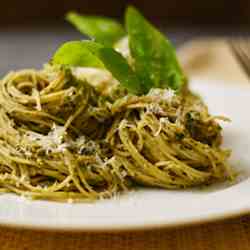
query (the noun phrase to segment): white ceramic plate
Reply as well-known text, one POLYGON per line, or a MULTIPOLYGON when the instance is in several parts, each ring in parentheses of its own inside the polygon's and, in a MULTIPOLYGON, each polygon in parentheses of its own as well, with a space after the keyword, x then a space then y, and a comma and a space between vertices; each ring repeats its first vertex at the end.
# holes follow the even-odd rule
POLYGON ((104 230, 116 230, 139 229, 174 226, 218 219, 250 212, 250 179, 248 178, 250 171, 250 87, 246 86, 227 86, 222 83, 198 81, 197 79, 192 81, 192 88, 202 95, 209 107, 211 112, 216 115, 221 114, 228 116, 232 119, 232 123, 228 124, 222 124, 224 128, 224 146, 232 148, 233 154, 230 160, 232 165, 236 168, 243 171, 237 183, 230 185, 227 183, 212 186, 207 189, 198 189, 174 191, 163 190, 143 189, 126 194, 119 198, 109 200, 99 201, 93 204, 67 204, 43 201, 29 201, 14 195, 4 195, 0 196, 0 224, 15 227, 23 227, 37 229, 72 230, 97 231, 104 230))

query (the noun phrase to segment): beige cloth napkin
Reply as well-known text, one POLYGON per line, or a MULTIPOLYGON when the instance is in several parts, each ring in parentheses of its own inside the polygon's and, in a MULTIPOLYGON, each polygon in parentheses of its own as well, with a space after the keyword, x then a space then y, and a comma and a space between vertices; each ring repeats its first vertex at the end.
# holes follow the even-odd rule
POLYGON ((217 39, 205 38, 203 39, 195 40, 188 42, 178 50, 179 59, 189 77, 195 77, 200 79, 213 80, 221 80, 226 82, 229 84, 239 84, 250 83, 248 78, 235 58, 232 52, 228 43, 225 39, 217 39))
MULTIPOLYGON (((227 221, 182 228, 172 229, 165 229, 142 232, 133 232, 109 234, 105 233, 98 234, 78 233, 35 232, 27 230, 17 230, 0 228, 0 250, 40 250, 44 249, 49 250, 81 250, 79 249, 94 250, 173 250, 245 250, 250 249, 250 217, 245 216, 239 219, 227 220, 227 221)), ((179 49, 178 53, 182 64, 185 70, 190 77, 197 77, 208 80, 222 80, 230 83, 241 84, 248 83, 248 79, 235 60, 226 42, 220 39, 204 39, 191 41, 179 49)))

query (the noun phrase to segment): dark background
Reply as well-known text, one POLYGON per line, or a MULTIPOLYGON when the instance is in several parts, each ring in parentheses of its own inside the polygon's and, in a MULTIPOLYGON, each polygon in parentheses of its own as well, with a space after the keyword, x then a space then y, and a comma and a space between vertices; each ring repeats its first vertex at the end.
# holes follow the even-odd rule
POLYGON ((116 17, 121 17, 127 4, 129 3, 134 5, 141 9, 145 15, 149 17, 156 22, 168 25, 179 24, 236 24, 246 24, 250 23, 250 0, 162 0, 127 1, 123 0, 40 0, 1 0, 1 6, 0 25, 10 24, 15 25, 25 24, 34 25, 40 23, 58 23, 67 11, 72 9, 80 11, 83 13, 90 14, 106 15, 116 17))
POLYGON ((103 15, 120 18, 121 21, 125 9, 128 4, 132 4, 139 8, 144 14, 148 18, 161 29, 176 46, 179 46, 188 40, 206 36, 241 36, 250 34, 250 0, 146 0, 142 1, 108 0, 0 0, 0 75, 4 74, 10 70, 25 68, 39 68, 50 59, 56 49, 65 41, 82 39, 83 36, 64 20, 65 13, 70 10, 76 10, 82 13, 87 14, 103 15))

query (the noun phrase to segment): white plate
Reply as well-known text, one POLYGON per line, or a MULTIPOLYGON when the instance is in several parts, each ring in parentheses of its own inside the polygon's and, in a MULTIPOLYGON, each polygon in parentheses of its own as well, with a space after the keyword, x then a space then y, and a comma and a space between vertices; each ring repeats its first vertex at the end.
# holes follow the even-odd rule
POLYGON ((224 146, 228 147, 233 149, 233 154, 230 160, 234 167, 243 171, 240 180, 232 186, 226 183, 222 185, 215 185, 207 189, 198 189, 174 191, 163 190, 143 189, 126 194, 119 198, 109 200, 99 201, 93 204, 67 204, 43 201, 29 201, 17 196, 8 194, 0 196, 0 224, 15 227, 21 227, 37 229, 72 230, 98 231, 103 230, 116 230, 139 229, 174 226, 186 224, 195 223, 242 214, 250 211, 250 179, 248 179, 250 167, 250 87, 246 86, 226 86, 220 83, 194 80, 191 87, 203 96, 210 109, 211 113, 226 115, 232 119, 232 123, 228 124, 223 124, 224 130, 224 146))

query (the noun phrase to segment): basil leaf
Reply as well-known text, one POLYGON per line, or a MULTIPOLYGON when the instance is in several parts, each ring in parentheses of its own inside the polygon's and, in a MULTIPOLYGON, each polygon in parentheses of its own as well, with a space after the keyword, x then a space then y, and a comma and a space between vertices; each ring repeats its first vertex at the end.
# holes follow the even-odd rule
POLYGON ((143 84, 148 90, 153 87, 162 88, 170 87, 175 90, 179 90, 185 81, 185 77, 178 63, 175 50, 169 41, 152 25, 133 7, 128 7, 125 18, 129 39, 129 45, 132 56, 134 60, 135 71, 143 84))
POLYGON ((99 58, 103 63, 105 65, 106 69, 110 71, 115 78, 130 92, 136 94, 142 94, 146 92, 146 90, 141 84, 139 80, 136 75, 123 56, 112 48, 103 48, 101 49, 100 49, 98 54, 99 58))
POLYGON ((74 12, 71 12, 66 15, 66 19, 72 24, 82 33, 88 36, 105 45, 106 46, 112 47, 113 44, 121 38, 126 35, 125 31, 122 26, 121 24, 110 18, 91 16, 86 16, 80 15, 74 12))
POLYGON ((52 63, 57 64, 71 66, 87 67, 91 67, 104 68, 104 66, 102 62, 91 52, 83 42, 79 41, 70 41, 72 42, 67 42, 60 47, 53 56, 52 63))
POLYGON ((147 92, 145 88, 143 88, 143 87, 135 74, 125 58, 118 52, 112 48, 105 47, 95 42, 86 40, 81 42, 85 45, 85 47, 89 49, 92 53, 98 57, 100 61, 104 64, 105 68, 112 73, 113 77, 117 79, 129 92, 136 94, 142 94, 147 92))
POLYGON ((87 49, 93 54, 96 56, 98 56, 99 50, 104 47, 102 44, 89 40, 83 40, 82 42, 81 40, 82 46, 83 46, 87 49))
POLYGON ((122 55, 111 48, 105 47, 102 45, 92 41, 81 41, 77 42, 68 42, 60 47, 58 51, 54 55, 52 62, 56 64, 67 65, 71 66, 94 67, 103 67, 110 71, 113 76, 130 92, 136 94, 141 94, 145 92, 136 75, 125 59, 122 55))

